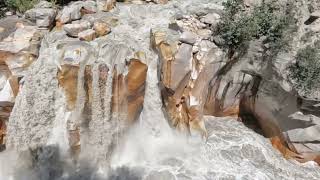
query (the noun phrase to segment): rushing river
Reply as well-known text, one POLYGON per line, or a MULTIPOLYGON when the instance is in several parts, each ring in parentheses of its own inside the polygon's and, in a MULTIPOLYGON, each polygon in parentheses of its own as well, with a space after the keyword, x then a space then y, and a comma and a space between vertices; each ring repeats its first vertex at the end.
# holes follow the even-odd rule
MULTIPOLYGON (((221 8, 221 0, 180 0, 164 5, 132 5, 122 4, 111 14, 119 19, 118 26, 113 28, 109 38, 118 42, 122 42, 129 46, 145 52, 147 56, 148 71, 143 111, 140 116, 139 121, 127 132, 121 137, 116 137, 115 147, 109 157, 102 157, 108 162, 102 163, 97 163, 91 159, 92 155, 98 154, 106 154, 107 148, 111 142, 112 131, 116 131, 117 124, 110 125, 105 119, 94 118, 95 124, 91 125, 90 133, 92 139, 88 139, 89 145, 81 144, 81 152, 78 159, 70 157, 68 150, 68 142, 66 132, 67 124, 66 119, 71 115, 64 111, 56 98, 57 111, 53 113, 60 114, 54 121, 50 136, 46 147, 31 151, 33 155, 30 162, 30 154, 17 153, 13 151, 5 151, 0 153, 0 180, 216 180, 315 180, 320 179, 320 168, 313 161, 303 164, 290 160, 284 159, 279 152, 272 147, 269 140, 249 129, 233 118, 222 118, 206 117, 206 124, 209 134, 208 140, 204 141, 197 137, 184 137, 170 128, 162 112, 162 104, 158 84, 158 56, 150 48, 150 28, 167 28, 171 17, 178 13, 191 13, 203 9, 207 10, 221 8)), ((36 62, 48 68, 47 62, 55 58, 45 57, 43 62, 36 62)), ((53 50, 49 47, 40 52, 51 54, 53 50)), ((34 91, 32 86, 28 88, 22 93, 34 91)), ((113 95, 109 92, 105 96, 109 98, 113 95)), ((81 134, 81 138, 86 139, 85 134, 81 134)), ((105 62, 109 59, 102 58, 105 62)), ((21 97, 29 95, 25 93, 21 97)))

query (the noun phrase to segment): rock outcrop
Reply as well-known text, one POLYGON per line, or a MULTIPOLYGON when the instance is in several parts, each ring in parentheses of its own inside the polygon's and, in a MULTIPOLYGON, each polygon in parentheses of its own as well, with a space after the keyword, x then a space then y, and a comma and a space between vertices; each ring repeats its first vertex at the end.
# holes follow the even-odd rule
MULTIPOLYGON (((318 132, 317 118, 319 109, 316 105, 320 103, 317 99, 304 97, 291 86, 288 77, 287 68, 290 61, 282 60, 283 54, 279 54, 278 60, 263 61, 266 49, 264 42, 260 39, 252 41, 246 52, 238 52, 229 56, 222 51, 217 45, 216 39, 210 37, 212 33, 209 29, 214 29, 221 17, 217 14, 188 15, 176 16, 169 26, 173 30, 181 32, 181 37, 177 39, 168 39, 171 35, 163 31, 152 32, 152 45, 158 53, 161 61, 160 68, 161 89, 164 107, 172 126, 184 132, 189 133, 196 129, 205 138, 206 130, 202 121, 204 115, 208 115, 221 117, 226 116, 238 116, 247 125, 270 139, 273 145, 287 158, 293 158, 302 162, 314 159, 318 156, 316 140, 318 132), (302 115, 297 118, 296 113, 302 115), (312 120, 307 121, 310 117, 312 120)), ((300 17, 298 26, 303 28, 304 19, 300 17)), ((291 63, 295 56, 290 56, 291 63)))
MULTIPOLYGON (((295 61, 295 51, 291 50, 289 54, 282 53, 270 60, 265 59, 266 45, 263 38, 251 40, 246 51, 228 52, 221 48, 222 38, 214 35, 214 31, 222 20, 223 7, 209 0, 181 1, 155 0, 130 0, 126 1, 106 0, 71 2, 60 9, 53 7, 51 3, 43 1, 24 14, 29 21, 16 18, 12 24, 0 22, 0 26, 5 28, 0 34, 0 133, 0 151, 6 148, 20 152, 32 152, 34 157, 46 151, 63 152, 72 156, 76 162, 84 156, 98 166, 109 167, 112 156, 117 147, 123 145, 119 140, 129 134, 131 129, 138 123, 145 123, 149 131, 156 137, 163 133, 156 121, 163 113, 169 125, 188 137, 198 136, 205 140, 210 141, 208 127, 213 130, 214 122, 204 122, 217 120, 204 116, 231 117, 240 121, 231 123, 238 126, 241 122, 261 135, 270 139, 272 145, 288 159, 294 159, 304 163, 311 160, 320 163, 319 145, 320 103, 318 89, 309 94, 293 87, 286 68, 295 61), (157 96, 161 96, 159 106, 150 105, 146 100, 157 96), (152 115, 147 117, 155 120, 141 120, 145 113, 150 110, 152 115)), ((318 13, 305 13, 307 5, 302 3, 301 12, 297 13, 297 35, 291 42, 301 48, 312 42, 302 43, 302 37, 311 32, 315 33, 310 39, 318 39, 318 13)), ((146 179, 161 176, 174 179, 174 175, 163 171, 151 173, 146 179)), ((245 1, 245 6, 249 11, 261 1, 245 1)), ((220 153, 231 160, 228 154, 220 153)))

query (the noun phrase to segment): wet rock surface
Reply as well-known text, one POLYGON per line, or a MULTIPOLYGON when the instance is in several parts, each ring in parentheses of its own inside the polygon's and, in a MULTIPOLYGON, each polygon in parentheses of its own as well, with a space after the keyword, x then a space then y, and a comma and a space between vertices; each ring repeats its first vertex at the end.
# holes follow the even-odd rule
MULTIPOLYGON (((230 56, 220 47, 222 40, 220 36, 213 36, 213 31, 221 20, 222 1, 203 0, 183 1, 152 0, 140 1, 90 0, 70 2, 60 9, 47 2, 42 1, 24 15, 27 20, 12 16, 0 20, 0 105, 0 150, 8 149, 3 153, 16 152, 20 154, 27 153, 22 165, 22 174, 16 177, 31 177, 35 179, 106 179, 144 179, 148 180, 193 179, 306 179, 319 179, 320 175, 315 162, 319 163, 319 111, 319 92, 316 88, 309 94, 293 87, 288 77, 287 66, 294 61, 294 51, 289 55, 281 54, 272 61, 264 61, 264 43, 262 39, 253 40, 248 45, 248 51, 243 54, 237 53, 230 56)), ((299 33, 293 41, 301 47, 306 46, 299 41, 308 31, 317 32, 317 13, 306 13, 307 4, 302 4, 299 19, 299 33)), ((246 7, 250 10, 257 2, 245 1, 246 7)), ((316 33, 309 38, 319 38, 316 33)), ((0 179, 7 176, 0 174, 0 179)))

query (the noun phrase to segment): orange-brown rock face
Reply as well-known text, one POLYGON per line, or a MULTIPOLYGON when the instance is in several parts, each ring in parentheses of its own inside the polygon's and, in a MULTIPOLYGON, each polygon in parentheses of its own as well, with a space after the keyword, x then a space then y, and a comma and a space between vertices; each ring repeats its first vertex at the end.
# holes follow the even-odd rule
POLYGON ((65 64, 61 66, 61 70, 59 70, 57 76, 59 83, 59 84, 63 89, 65 93, 67 104, 67 110, 71 111, 72 110, 76 107, 75 106, 77 98, 77 93, 78 75, 79 67, 77 66, 66 64, 65 64))
MULTIPOLYGON (((67 64, 65 64, 60 67, 62 68, 58 70, 57 77, 59 84, 63 90, 66 98, 66 108, 67 112, 72 112, 75 108, 77 100, 78 90, 78 78, 79 66, 67 64)), ((73 125, 72 127, 68 127, 68 138, 70 149, 73 155, 77 156, 79 154, 80 150, 80 130, 79 125, 73 125)), ((90 94, 89 86, 90 82, 90 66, 86 68, 85 72, 86 78, 88 78, 85 82, 87 86, 87 88, 90 94)), ((90 112, 87 105, 84 109, 87 113, 91 113, 90 112)), ((90 97, 89 93, 88 95, 86 103, 89 103, 89 95, 90 97)), ((70 121, 70 119, 67 120, 70 121)))
POLYGON ((279 150, 282 155, 287 159, 294 158, 298 158, 299 155, 291 150, 290 150, 288 146, 287 146, 285 141, 282 140, 284 139, 277 136, 273 136, 275 137, 271 137, 270 140, 272 145, 275 149, 279 150))
POLYGON ((259 131, 265 136, 269 138, 273 146, 277 149, 287 158, 293 157, 297 155, 295 152, 289 149, 290 148, 284 136, 283 135, 279 125, 276 118, 270 111, 266 104, 260 102, 260 101, 256 100, 256 96, 262 79, 259 77, 255 77, 252 83, 251 87, 249 87, 250 91, 244 93, 240 101, 240 110, 239 115, 242 120, 251 128, 255 130, 259 131))
POLYGON ((11 112, 14 104, 10 102, 0 102, 0 151, 4 150, 5 144, 6 132, 7 128, 6 125, 7 123, 11 112))
POLYGON ((200 62, 192 56, 192 45, 182 43, 176 50, 174 45, 171 45, 166 42, 165 37, 166 36, 164 32, 152 32, 152 45, 158 52, 161 59, 161 92, 165 109, 169 118, 171 126, 172 126, 187 134, 195 132, 206 138, 207 134, 203 120, 203 108, 205 100, 205 96, 210 75, 207 75, 209 69, 203 69, 200 62))
POLYGON ((128 74, 126 77, 127 91, 128 91, 127 95, 128 107, 128 119, 129 123, 133 123, 138 117, 142 109, 144 100, 145 87, 147 72, 147 66, 139 60, 137 59, 133 59, 130 61, 128 74))
POLYGON ((120 119, 123 116, 127 109, 126 104, 127 102, 125 101, 127 96, 127 91, 125 82, 125 78, 123 74, 119 74, 116 67, 115 67, 113 71, 112 91, 112 102, 111 111, 116 117, 120 119))
POLYGON ((84 107, 83 112, 83 116, 84 120, 82 124, 83 124, 83 127, 88 128, 89 124, 92 119, 92 104, 93 94, 92 85, 93 78, 92 71, 92 67, 91 65, 87 65, 85 68, 84 81, 85 99, 84 107))
POLYGON ((128 66, 128 74, 124 76, 123 74, 118 74, 116 67, 113 71, 112 100, 112 108, 111 110, 113 114, 120 117, 124 117, 126 120, 125 124, 129 125, 136 121, 142 109, 144 100, 145 84, 147 72, 147 66, 138 59, 131 59, 128 66))
POLYGON ((109 11, 113 9, 116 5, 116 0, 106 0, 104 3, 103 10, 108 12, 109 11))

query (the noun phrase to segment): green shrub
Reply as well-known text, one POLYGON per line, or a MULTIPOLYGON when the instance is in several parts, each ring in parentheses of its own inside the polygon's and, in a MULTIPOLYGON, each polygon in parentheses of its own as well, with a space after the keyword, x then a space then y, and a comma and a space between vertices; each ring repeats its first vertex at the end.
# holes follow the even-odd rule
POLYGON ((307 92, 315 88, 320 88, 320 42, 318 41, 312 46, 308 46, 298 51, 296 58, 296 63, 292 65, 289 67, 290 71, 290 76, 295 82, 295 87, 299 89, 301 89, 307 92))
MULTIPOLYGON (((24 12, 34 7, 40 0, 4 0, 5 4, 9 9, 18 11, 23 13, 24 12)), ((46 0, 48 1, 55 5, 55 4, 59 3, 60 4, 64 4, 69 2, 71 0, 46 0)))
POLYGON ((0 18, 4 16, 5 12, 5 11, 6 7, 5 9, 5 4, 2 0, 0 3, 0 18))
POLYGON ((39 0, 5 0, 5 2, 8 8, 19 11, 19 12, 23 12, 27 11, 27 10, 32 8, 35 4, 39 2, 39 0))
POLYGON ((284 38, 284 32, 291 26, 295 24, 294 19, 291 14, 291 9, 289 9, 293 7, 288 8, 290 11, 283 13, 284 15, 281 14, 276 6, 272 3, 264 3, 260 6, 252 8, 254 9, 248 12, 246 11, 242 0, 229 0, 224 4, 225 12, 222 17, 221 23, 217 26, 216 34, 220 35, 224 40, 223 48, 234 51, 240 48, 245 46, 248 42, 254 39, 258 39, 262 37, 266 37, 265 43, 268 43, 271 50, 276 51, 284 45, 283 36, 284 38))

